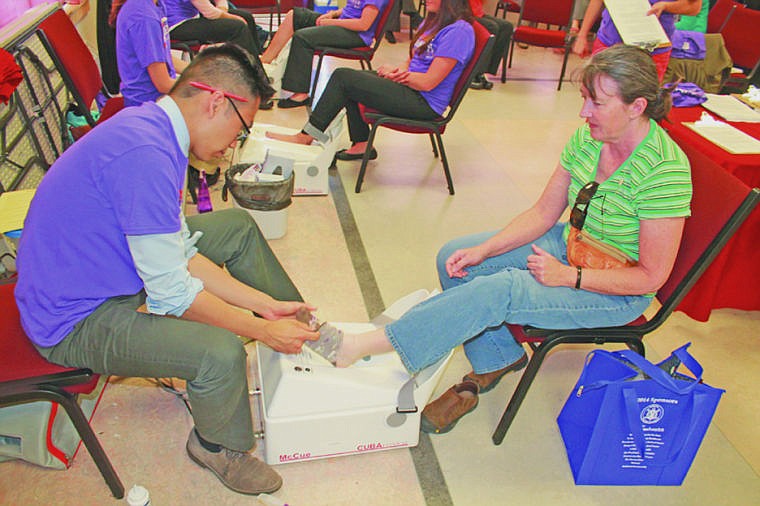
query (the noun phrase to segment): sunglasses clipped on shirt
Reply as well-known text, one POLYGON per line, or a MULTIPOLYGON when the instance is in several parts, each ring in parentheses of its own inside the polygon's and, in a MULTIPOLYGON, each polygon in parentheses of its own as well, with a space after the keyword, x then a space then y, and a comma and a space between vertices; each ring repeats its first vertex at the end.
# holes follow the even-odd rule
POLYGON ((244 129, 238 134, 237 141, 242 145, 251 133, 251 131, 235 104, 233 100, 236 100, 245 103, 249 100, 241 96, 220 90, 199 82, 191 81, 189 85, 196 88, 213 93, 217 92, 221 93, 229 102, 240 121, 244 129))
POLYGON ((595 195, 598 189, 599 183, 592 181, 582 187, 578 194, 570 215, 570 225, 578 230, 582 229, 587 215, 588 205, 595 195))

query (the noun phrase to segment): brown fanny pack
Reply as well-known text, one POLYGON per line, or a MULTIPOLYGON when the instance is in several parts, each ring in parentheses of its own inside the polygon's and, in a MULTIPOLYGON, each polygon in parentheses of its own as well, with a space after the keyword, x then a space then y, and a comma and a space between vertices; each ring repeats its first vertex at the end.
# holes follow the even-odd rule
POLYGON ((594 269, 608 269, 626 267, 631 267, 637 265, 636 261, 618 249, 594 238, 584 231, 571 226, 567 242, 567 254, 568 262, 573 266, 594 269))

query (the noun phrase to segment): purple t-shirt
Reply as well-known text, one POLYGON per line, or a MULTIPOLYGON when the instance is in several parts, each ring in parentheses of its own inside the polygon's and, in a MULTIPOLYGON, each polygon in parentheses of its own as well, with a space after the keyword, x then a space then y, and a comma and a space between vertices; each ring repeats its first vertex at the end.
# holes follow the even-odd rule
POLYGON ((118 68, 121 81, 120 88, 126 106, 140 105, 144 102, 156 100, 162 95, 155 87, 147 70, 148 66, 154 63, 166 63, 170 77, 175 78, 176 74, 172 61, 168 24, 164 7, 160 0, 157 6, 152 0, 129 0, 124 4, 117 17, 116 38, 116 51, 118 68))
POLYGON ((194 7, 190 0, 164 0, 168 19, 168 26, 173 27, 181 22, 199 15, 199 11, 194 7))
POLYGON ((168 116, 157 104, 149 102, 141 106, 124 109, 67 149, 49 170, 38 187, 25 222, 18 252, 19 276, 15 292, 23 328, 32 341, 43 347, 53 346, 65 338, 77 323, 87 317, 104 301, 112 297, 137 293, 144 287, 136 269, 126 239, 127 235, 177 233, 181 228, 181 197, 188 160, 178 143, 168 116))
POLYGON ((449 74, 433 90, 420 92, 432 109, 439 114, 443 114, 450 102, 457 81, 473 54, 475 42, 474 28, 467 21, 459 20, 440 30, 429 44, 424 52, 420 56, 416 52, 416 48, 424 43, 425 34, 417 40, 408 71, 422 73, 426 72, 435 58, 440 57, 456 59, 456 64, 449 74))
POLYGON ((384 7, 387 3, 388 0, 347 0, 346 4, 342 11, 341 15, 339 19, 357 19, 361 18, 362 12, 365 7, 369 5, 376 6, 378 10, 378 14, 371 26, 368 30, 358 33, 367 46, 369 46, 373 43, 375 30, 377 25, 379 22, 384 7))
MULTIPOLYGON (((610 16, 606 7, 603 11, 602 17, 597 35, 598 39, 607 47, 623 42, 622 39, 610 16)), ((669 39, 672 39, 672 34, 675 29, 676 15, 671 13, 663 12, 659 18, 660 23, 669 39)), ((651 53, 655 54, 670 51, 670 47, 656 49, 651 53)), ((649 0, 650 6, 662 0, 649 0)))

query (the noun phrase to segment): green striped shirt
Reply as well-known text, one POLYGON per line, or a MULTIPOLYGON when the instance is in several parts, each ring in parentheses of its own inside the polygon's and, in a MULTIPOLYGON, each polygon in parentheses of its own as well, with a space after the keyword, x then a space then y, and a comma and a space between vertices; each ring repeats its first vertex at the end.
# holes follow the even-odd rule
MULTIPOLYGON (((689 161, 685 154, 654 120, 650 120, 650 130, 646 137, 620 167, 605 181, 601 183, 589 206, 584 228, 592 236, 623 251, 635 260, 639 259, 639 232, 641 220, 689 216, 692 191, 689 161)), ((585 125, 578 129, 565 147, 559 162, 572 175, 568 193, 568 203, 572 206, 580 189, 587 183, 595 179, 602 143, 591 138, 589 127, 585 125)), ((569 231, 569 224, 565 230, 565 239, 569 231)))

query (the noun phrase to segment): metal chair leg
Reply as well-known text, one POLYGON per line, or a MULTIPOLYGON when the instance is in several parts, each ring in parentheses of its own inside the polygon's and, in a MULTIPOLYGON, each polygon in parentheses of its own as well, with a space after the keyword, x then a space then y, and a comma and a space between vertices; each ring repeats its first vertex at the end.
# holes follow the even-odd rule
POLYGON ((316 93, 316 89, 321 70, 322 65, 324 56, 324 52, 319 55, 317 66, 313 80, 310 93, 310 97, 313 101, 316 93))
POLYGON ((59 404, 64 408, 82 440, 115 498, 120 499, 124 497, 124 487, 117 474, 80 407, 77 403, 74 395, 54 387, 39 386, 38 393, 43 397, 59 404))
POLYGON ((533 382, 541 366, 547 352, 554 347, 554 343, 547 341, 538 347, 534 352, 496 428, 492 436, 492 440, 495 445, 501 444, 533 382))
POLYGON ((559 81, 557 90, 559 91, 561 88, 562 83, 563 79, 566 69, 570 48, 569 43, 565 48, 565 52, 562 66, 559 81))
POLYGON ((454 195, 454 191, 452 178, 450 172, 447 159, 444 148, 443 142, 440 133, 436 132, 435 136, 437 140, 440 153, 444 171, 447 182, 449 193, 450 195, 454 195))
POLYGON ((375 135, 377 130, 377 123, 373 123, 371 128, 367 142, 360 169, 355 188, 355 193, 360 193, 367 166, 372 149, 375 135))
POLYGON ((439 155, 438 150, 436 144, 435 138, 433 133, 430 133, 429 136, 431 143, 433 152, 436 159, 439 155))

